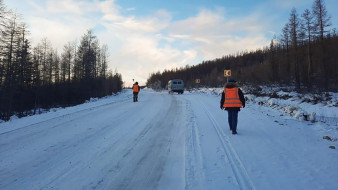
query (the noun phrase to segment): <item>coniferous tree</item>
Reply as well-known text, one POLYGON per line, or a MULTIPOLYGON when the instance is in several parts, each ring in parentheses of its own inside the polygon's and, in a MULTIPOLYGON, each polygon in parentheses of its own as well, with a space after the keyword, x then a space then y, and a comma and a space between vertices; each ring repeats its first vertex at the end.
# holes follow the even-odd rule
POLYGON ((294 74, 296 86, 297 89, 300 89, 300 74, 299 59, 298 55, 299 53, 298 49, 299 37, 299 33, 300 25, 298 16, 297 12, 295 8, 293 8, 290 14, 289 22, 290 30, 291 43, 292 49, 294 70, 294 74))
POLYGON ((277 50, 278 46, 276 42, 277 42, 276 36, 271 40, 270 45, 269 61, 271 66, 271 78, 273 82, 276 82, 278 80, 279 70, 279 65, 277 59, 277 50))
POLYGON ((326 89, 328 88, 329 78, 330 73, 329 69, 328 60, 325 52, 326 46, 325 48, 324 40, 325 34, 329 32, 328 27, 332 25, 331 24, 330 20, 331 18, 328 14, 324 0, 314 0, 313 7, 313 15, 315 20, 315 24, 316 32, 319 37, 321 45, 320 49, 319 54, 320 59, 318 61, 320 62, 323 74, 323 78, 324 78, 323 82, 326 89))
POLYGON ((327 27, 331 26, 331 18, 328 14, 324 0, 315 0, 313 4, 313 14, 315 21, 315 25, 317 33, 318 34, 321 41, 323 41, 326 33, 330 31, 326 29, 328 28, 327 27))
MULTIPOLYGON (((291 71, 290 62, 290 38, 291 40, 290 33, 290 27, 289 23, 286 23, 283 28, 282 31, 281 41, 283 45, 283 47, 285 51, 285 58, 286 56, 285 65, 285 71, 287 71, 282 74, 285 76, 286 76, 290 75, 291 71)), ((288 79, 291 77, 285 77, 286 81, 290 81, 288 79)))
POLYGON ((100 58, 101 62, 101 65, 99 73, 100 71, 100 77, 104 79, 106 78, 108 65, 108 58, 109 56, 108 51, 108 47, 107 45, 103 45, 101 48, 101 55, 100 53, 101 59, 100 58))
POLYGON ((306 9, 302 15, 303 20, 302 26, 302 30, 304 31, 306 39, 307 51, 307 64, 306 81, 307 85, 309 88, 311 87, 313 70, 312 50, 312 45, 313 37, 315 29, 313 20, 313 16, 310 10, 306 9))
POLYGON ((74 45, 69 42, 64 46, 62 55, 61 56, 60 74, 61 80, 62 83, 66 83, 66 81, 69 83, 71 79, 71 69, 73 64, 74 56, 74 45))

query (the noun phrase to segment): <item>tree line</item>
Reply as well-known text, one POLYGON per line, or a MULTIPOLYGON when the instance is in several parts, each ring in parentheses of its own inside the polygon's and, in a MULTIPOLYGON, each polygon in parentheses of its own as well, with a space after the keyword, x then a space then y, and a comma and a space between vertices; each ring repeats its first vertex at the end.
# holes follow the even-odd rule
POLYGON ((331 18, 328 14, 324 0, 314 0, 311 10, 307 8, 300 16, 297 12, 296 7, 291 10, 289 19, 282 29, 280 36, 272 39, 269 46, 251 52, 245 51, 236 54, 223 56, 214 60, 204 61, 200 64, 193 66, 187 66, 183 68, 177 68, 160 72, 152 73, 147 81, 147 86, 155 86, 165 88, 168 80, 175 78, 179 78, 184 80, 187 87, 195 87, 198 85, 214 87, 222 86, 226 80, 223 76, 224 69, 232 69, 232 78, 244 83, 248 83, 257 85, 262 84, 277 84, 294 85, 298 90, 317 91, 327 90, 334 91, 338 91, 338 38, 336 29, 329 30, 331 23, 331 18), (195 79, 200 79, 200 84, 195 84, 195 79))
POLYGON ((116 72, 108 71, 108 45, 100 45, 99 41, 92 30, 88 30, 81 38, 80 42, 76 44, 76 41, 65 44, 61 54, 53 47, 47 38, 42 39, 40 43, 33 48, 31 43, 27 37, 29 32, 25 23, 21 21, 20 16, 12 11, 6 8, 2 0, 0 0, 0 120, 8 120, 14 114, 20 117, 32 114, 40 113, 42 109, 49 109, 53 107, 76 105, 85 101, 92 97, 101 97, 115 93, 122 89, 122 75, 116 72))

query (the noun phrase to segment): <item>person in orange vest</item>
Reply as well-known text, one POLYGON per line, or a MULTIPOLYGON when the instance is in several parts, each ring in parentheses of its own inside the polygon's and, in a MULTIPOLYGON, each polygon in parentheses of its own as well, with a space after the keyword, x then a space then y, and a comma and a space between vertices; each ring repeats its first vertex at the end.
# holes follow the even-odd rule
POLYGON ((220 108, 223 110, 227 110, 228 112, 228 121, 230 129, 232 132, 232 134, 237 134, 238 113, 239 112, 241 107, 245 108, 245 99, 243 93, 239 87, 238 86, 235 80, 229 80, 229 82, 224 85, 224 90, 223 90, 221 99, 220 104, 220 108))
POLYGON ((139 87, 138 82, 135 82, 133 85, 133 101, 136 102, 138 101, 138 94, 140 90, 140 85, 139 87))

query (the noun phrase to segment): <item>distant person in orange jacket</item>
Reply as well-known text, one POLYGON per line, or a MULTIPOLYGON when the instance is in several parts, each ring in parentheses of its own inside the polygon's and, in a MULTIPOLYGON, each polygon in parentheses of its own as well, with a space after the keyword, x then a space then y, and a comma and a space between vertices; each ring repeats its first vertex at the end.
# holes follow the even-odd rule
POLYGON ((138 94, 140 90, 140 85, 139 87, 138 82, 135 82, 133 85, 133 101, 136 102, 138 101, 138 94))
POLYGON ((245 108, 245 99, 243 93, 239 87, 238 86, 235 80, 229 80, 229 82, 225 84, 220 103, 220 108, 228 111, 228 121, 230 129, 232 132, 232 134, 237 134, 238 113, 239 112, 241 107, 245 108))

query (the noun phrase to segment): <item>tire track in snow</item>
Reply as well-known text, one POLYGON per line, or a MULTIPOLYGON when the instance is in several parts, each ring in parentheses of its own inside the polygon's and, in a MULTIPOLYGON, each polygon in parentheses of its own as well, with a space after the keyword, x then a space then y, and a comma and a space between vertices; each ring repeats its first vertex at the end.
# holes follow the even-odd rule
POLYGON ((203 108, 206 112, 208 117, 212 123, 213 126, 218 136, 223 147, 223 149, 226 154, 235 177, 240 189, 243 190, 256 190, 256 189, 243 164, 238 155, 234 149, 231 143, 229 138, 223 131, 218 123, 214 118, 210 112, 206 107, 204 103, 201 103, 201 104, 203 108))
POLYGON ((196 117, 193 112, 191 108, 190 102, 186 104, 186 107, 188 111, 187 117, 189 125, 187 127, 188 133, 187 131, 186 138, 186 152, 188 152, 188 155, 186 155, 186 167, 185 180, 186 182, 185 189, 191 189, 195 190, 200 189, 205 189, 205 174, 203 168, 203 159, 200 144, 199 137, 199 133, 198 129, 196 125, 196 117))

